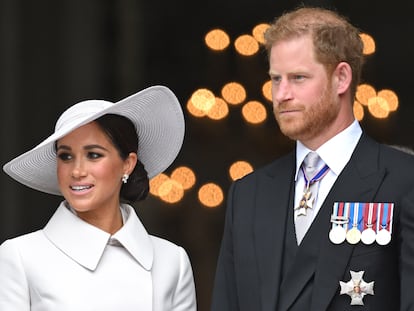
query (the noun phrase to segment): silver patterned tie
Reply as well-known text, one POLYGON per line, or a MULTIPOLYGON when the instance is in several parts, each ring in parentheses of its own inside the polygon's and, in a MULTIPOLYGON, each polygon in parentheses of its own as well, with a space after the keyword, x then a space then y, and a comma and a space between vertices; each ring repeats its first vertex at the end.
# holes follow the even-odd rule
POLYGON ((303 171, 305 175, 305 188, 303 192, 302 198, 299 203, 299 206, 295 207, 296 212, 295 215, 295 221, 296 235, 298 244, 300 244, 304 236, 312 223, 314 212, 313 206, 316 198, 320 179, 313 181, 312 180, 315 176, 317 174, 318 164, 321 160, 319 156, 316 152, 310 152, 305 158, 303 164, 303 171))

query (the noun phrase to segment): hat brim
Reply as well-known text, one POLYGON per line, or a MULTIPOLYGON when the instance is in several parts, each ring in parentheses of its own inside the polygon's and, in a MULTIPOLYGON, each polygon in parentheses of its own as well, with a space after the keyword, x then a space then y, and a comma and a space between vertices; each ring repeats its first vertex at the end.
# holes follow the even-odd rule
POLYGON ((152 86, 132 95, 96 112, 88 113, 71 120, 70 124, 66 124, 58 129, 50 136, 34 148, 19 156, 4 165, 3 170, 15 180, 31 188, 50 194, 61 195, 58 184, 56 154, 54 147, 56 141, 76 129, 106 114, 117 114, 129 118, 136 126, 139 139, 138 157, 148 173, 148 177, 151 178, 166 170, 170 166, 177 156, 183 143, 185 127, 183 113, 179 101, 171 90, 164 86, 152 86))

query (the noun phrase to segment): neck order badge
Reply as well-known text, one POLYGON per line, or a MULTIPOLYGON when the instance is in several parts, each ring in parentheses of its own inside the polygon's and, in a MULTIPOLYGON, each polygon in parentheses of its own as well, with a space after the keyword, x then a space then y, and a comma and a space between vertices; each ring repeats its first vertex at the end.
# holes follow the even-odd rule
POLYGON ((305 182, 305 186, 303 196, 295 210, 299 210, 298 215, 306 215, 307 208, 312 208, 314 202, 316 198, 317 187, 316 186, 318 181, 319 181, 326 175, 329 170, 329 166, 324 165, 322 169, 315 173, 317 169, 317 164, 320 159, 319 155, 314 152, 310 152, 306 157, 301 167, 305 182))

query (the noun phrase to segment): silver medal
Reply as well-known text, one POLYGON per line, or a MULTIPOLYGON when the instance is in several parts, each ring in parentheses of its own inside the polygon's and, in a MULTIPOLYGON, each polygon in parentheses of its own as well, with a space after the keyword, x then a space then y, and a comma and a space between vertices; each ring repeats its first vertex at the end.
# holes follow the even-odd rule
POLYGON ((376 238, 376 231, 372 228, 373 224, 372 225, 373 219, 373 215, 375 211, 376 204, 372 203, 368 203, 368 219, 366 219, 367 223, 367 227, 361 234, 361 240, 364 244, 369 245, 375 242, 376 238))
POLYGON ((390 232, 386 229, 382 229, 377 233, 376 238, 376 242, 380 245, 387 245, 391 240, 391 236, 390 232))
POLYGON ((376 238, 376 232, 371 228, 366 228, 361 234, 361 240, 364 244, 369 245, 375 242, 376 238))
POLYGON ((340 244, 344 242, 346 237, 346 230, 340 225, 336 225, 330 230, 329 234, 329 238, 332 243, 336 244, 340 244))

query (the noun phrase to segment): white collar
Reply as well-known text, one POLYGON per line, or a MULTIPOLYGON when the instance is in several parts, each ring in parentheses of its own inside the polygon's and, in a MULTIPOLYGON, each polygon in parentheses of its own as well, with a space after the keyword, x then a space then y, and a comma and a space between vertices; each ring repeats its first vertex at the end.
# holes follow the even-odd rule
MULTIPOLYGON (((348 162, 362 134, 362 130, 358 121, 354 120, 352 124, 326 142, 316 150, 315 150, 324 162, 329 166, 330 170, 338 176, 348 162)), ((299 141, 296 142, 296 167, 295 180, 297 180, 298 172, 303 161, 306 156, 311 150, 306 147, 299 141)))
POLYGON ((132 207, 126 204, 121 204, 121 209, 126 220, 122 228, 112 236, 108 233, 84 221, 69 210, 64 200, 58 208, 43 230, 47 238, 59 249, 75 261, 85 267, 91 270, 95 270, 110 240, 116 240, 127 250, 144 269, 149 270, 152 268, 153 260, 153 247, 149 236, 143 225, 132 207))

